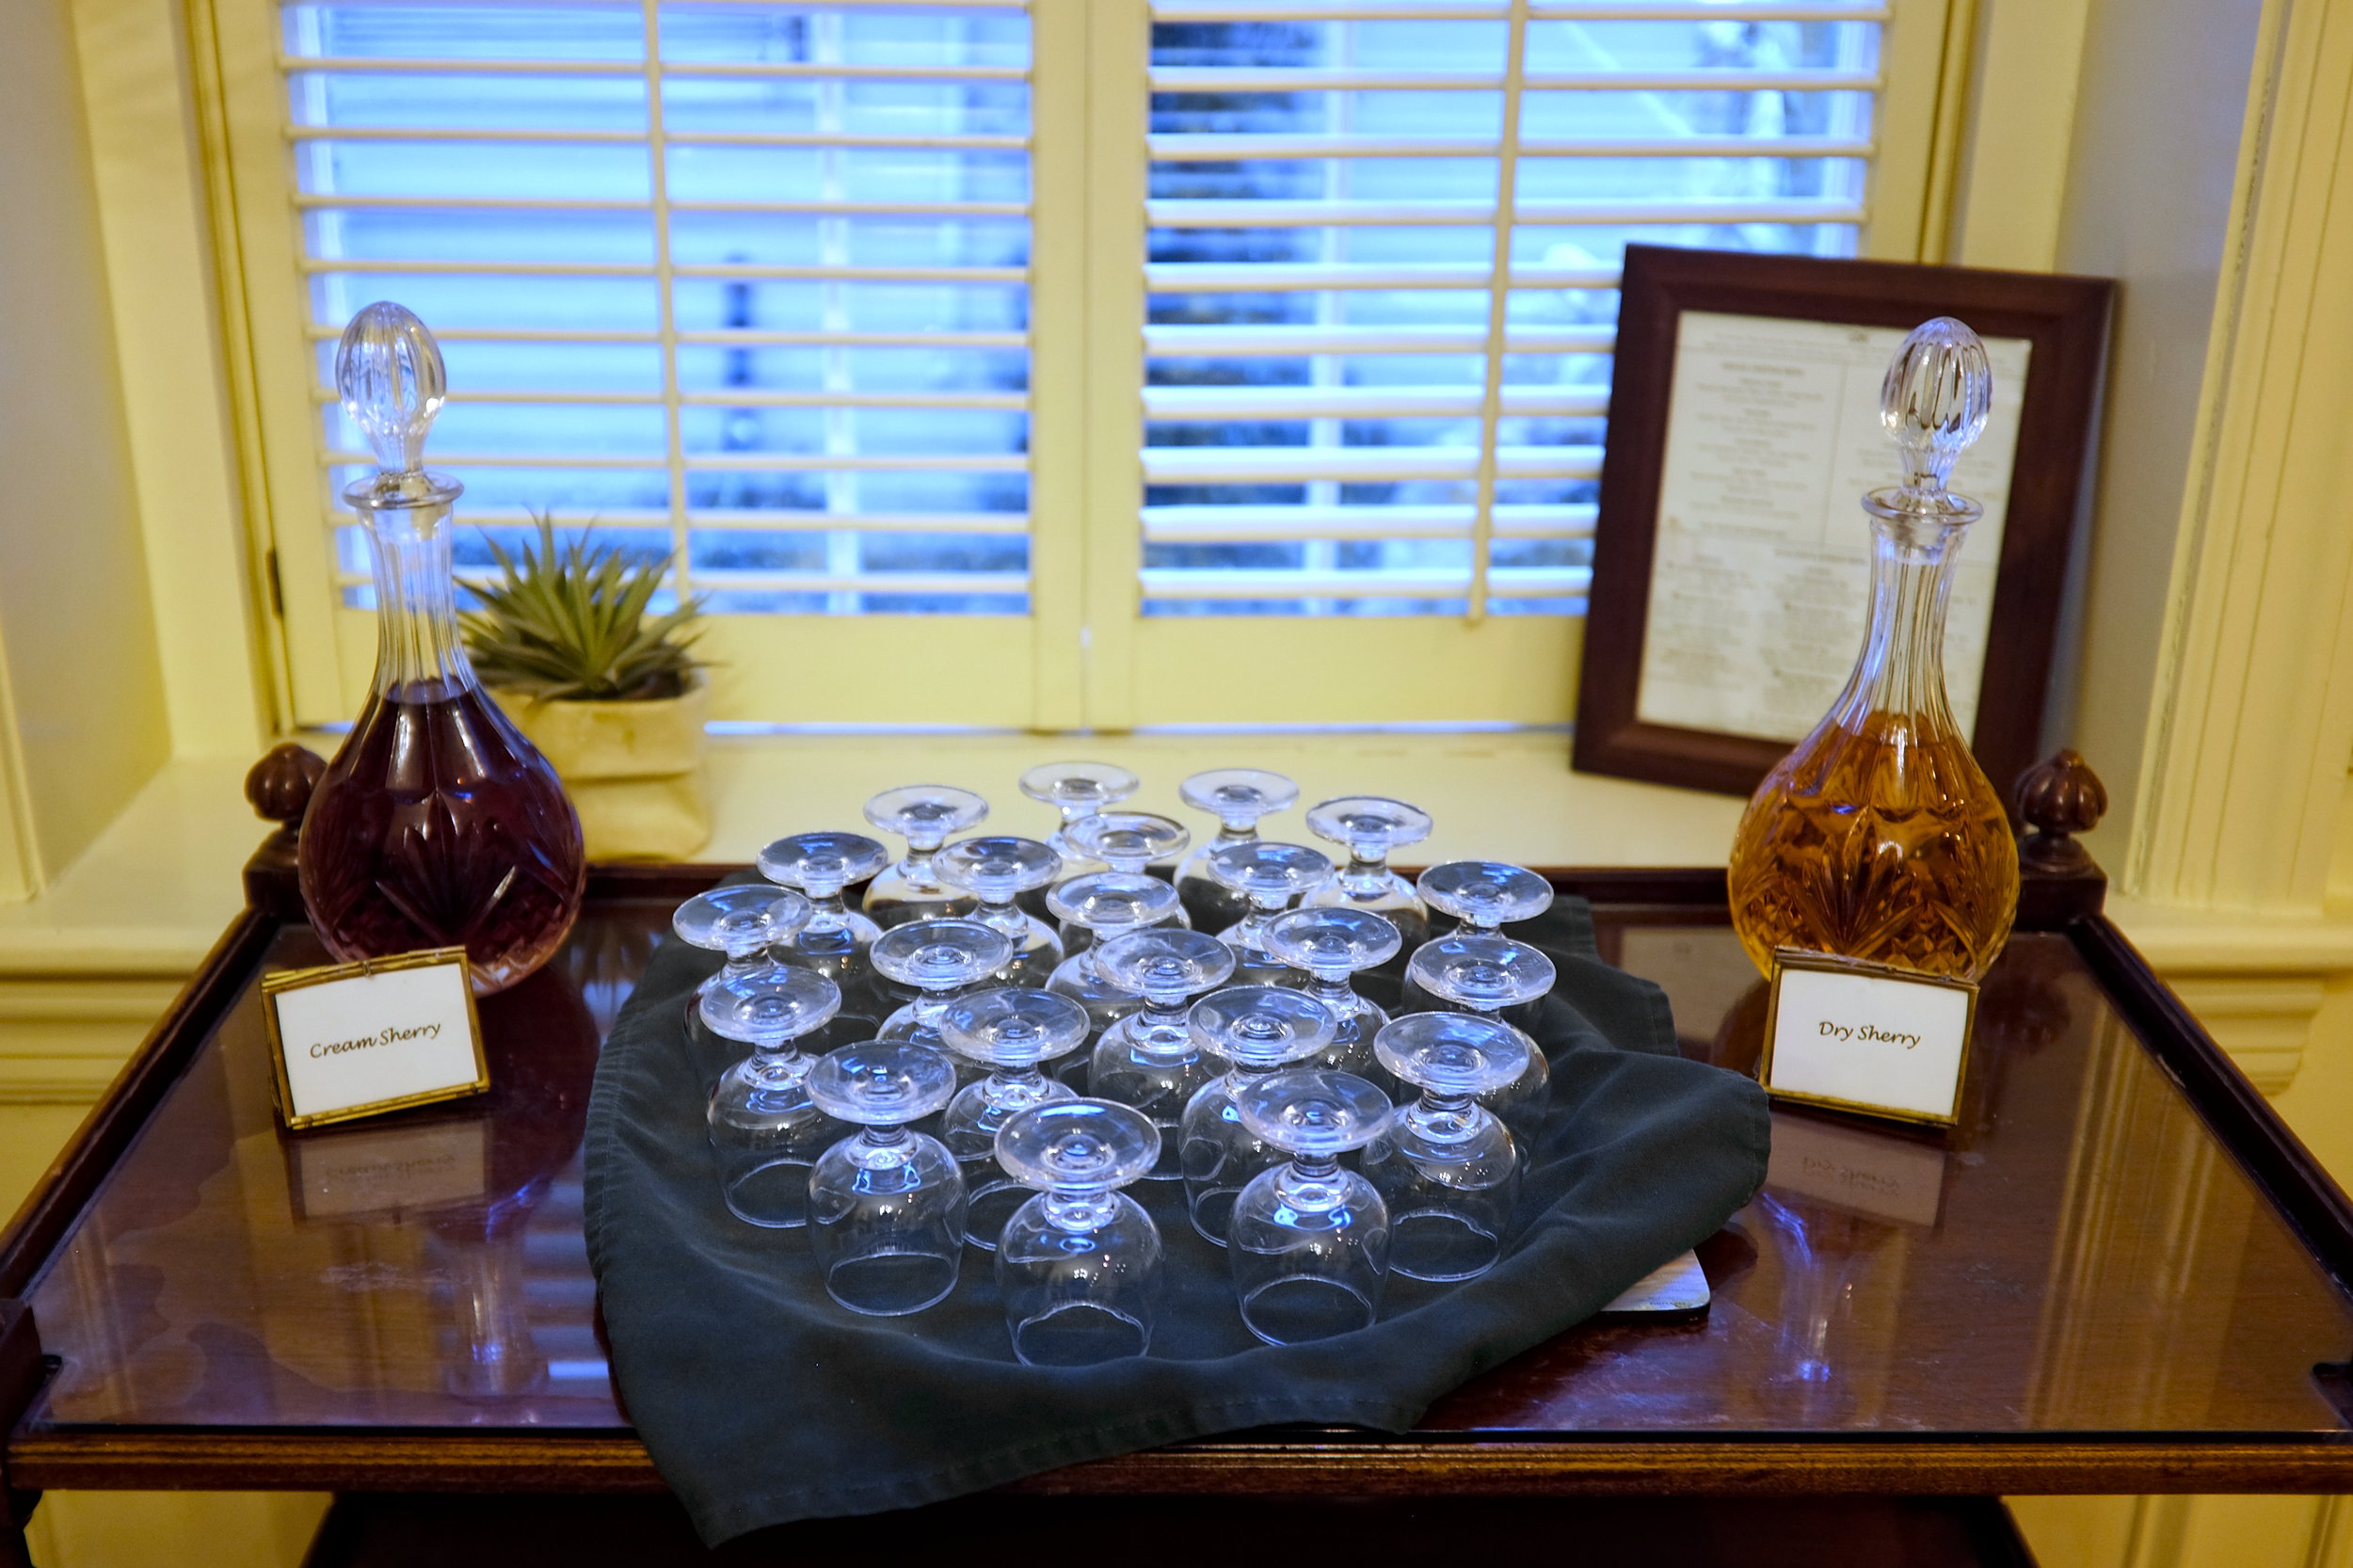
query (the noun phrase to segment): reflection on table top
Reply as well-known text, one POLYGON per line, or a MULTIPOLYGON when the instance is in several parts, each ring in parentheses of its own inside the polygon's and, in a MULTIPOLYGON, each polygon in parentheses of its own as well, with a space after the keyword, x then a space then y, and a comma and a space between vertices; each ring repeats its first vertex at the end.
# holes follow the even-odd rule
MULTIPOLYGON (((1587 1323, 1457 1391, 1429 1413, 1432 1431, 1947 1434, 2321 1434, 2343 1430, 2311 1371, 2353 1351, 2353 1312, 2134 1037, 2064 936, 2021 934, 1986 984, 1964 1124, 1946 1141, 1784 1111, 1767 1188, 1701 1251, 1716 1300, 1698 1320, 1587 1323)), ((579 1137, 598 1044, 668 920, 667 903, 593 904, 558 963, 482 1009, 496 1090, 486 1100, 289 1138, 274 1123, 258 998, 251 985, 167 1097, 39 1281, 31 1298, 44 1350, 63 1359, 32 1430, 301 1427, 574 1431, 625 1427, 607 1378, 582 1233, 579 1137)), ((1661 916, 1600 909, 1604 955, 1666 986, 1689 1053, 1743 1068, 1753 1057, 1763 990, 1727 929, 1701 911, 1661 916)), ((270 968, 320 961, 307 931, 280 935, 270 968)))

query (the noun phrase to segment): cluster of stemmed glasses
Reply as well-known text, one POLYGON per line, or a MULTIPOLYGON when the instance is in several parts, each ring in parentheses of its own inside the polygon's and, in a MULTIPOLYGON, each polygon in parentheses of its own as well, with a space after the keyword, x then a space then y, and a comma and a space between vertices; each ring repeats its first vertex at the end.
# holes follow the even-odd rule
POLYGON ((1500 862, 1449 861, 1408 883, 1387 860, 1432 831, 1428 813, 1384 796, 1340 796, 1309 808, 1305 825, 1345 856, 1261 836, 1260 823, 1299 800, 1294 783, 1260 769, 1222 769, 1185 779, 1178 796, 1220 824, 1202 844, 1176 819, 1126 808, 1141 782, 1125 769, 1076 761, 1029 769, 1018 788, 1061 815, 1048 839, 970 833, 989 813, 981 795, 951 785, 903 785, 867 802, 867 823, 905 841, 904 856, 855 832, 804 832, 775 841, 758 858, 765 883, 717 888, 680 905, 676 934, 725 960, 690 1000, 690 1036, 738 1055, 710 1087, 707 1121, 724 1202, 748 1224, 807 1231, 831 1297, 872 1316, 921 1311, 952 1291, 968 1250, 992 1255, 1016 1355, 1032 1364, 1071 1365, 1144 1352, 1150 1344, 1166 1248, 1150 1214, 1123 1190, 1160 1183, 1201 1237, 1227 1252, 1242 1322, 1270 1344, 1314 1340, 1374 1322, 1389 1275, 1453 1282, 1492 1268, 1509 1244, 1527 1138, 1550 1102, 1548 1065, 1522 1025, 1555 976, 1543 952, 1501 934, 1551 902, 1544 878, 1500 862), (1356 985, 1403 952, 1405 1002, 1394 1018, 1356 985))

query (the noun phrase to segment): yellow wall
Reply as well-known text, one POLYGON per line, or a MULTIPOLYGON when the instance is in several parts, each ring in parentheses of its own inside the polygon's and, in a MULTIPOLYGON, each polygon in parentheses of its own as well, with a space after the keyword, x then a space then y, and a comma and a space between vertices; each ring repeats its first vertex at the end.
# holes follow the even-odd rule
POLYGON ((168 756, 152 606, 115 360, 113 333, 72 35, 63 0, 15 0, 0 8, 0 59, 8 62, 8 86, 0 94, 0 190, 8 194, 0 234, 0 898, 27 896, 88 846, 168 756))

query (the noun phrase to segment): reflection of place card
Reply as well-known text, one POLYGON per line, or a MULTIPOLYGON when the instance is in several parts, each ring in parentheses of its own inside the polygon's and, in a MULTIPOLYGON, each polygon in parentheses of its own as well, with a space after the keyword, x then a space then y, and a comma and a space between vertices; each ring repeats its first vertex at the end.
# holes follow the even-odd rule
POLYGON ((1804 1116, 1775 1114, 1767 1184, 1772 1188, 1879 1218, 1932 1227, 1939 1217, 1946 1158, 1944 1149, 1912 1136, 1877 1132, 1804 1116))
POLYGON ((1654 1313, 1691 1311, 1705 1307, 1711 1299, 1710 1288, 1695 1253, 1689 1250, 1649 1273, 1600 1310, 1610 1313, 1654 1313))
POLYGON ((1776 951, 1759 1079, 1776 1097, 1946 1127, 1956 1121, 1977 987, 1969 983, 1794 949, 1776 951))
POLYGON ((288 1142, 293 1191, 297 1216, 308 1220, 337 1219, 443 1207, 481 1199, 488 1190, 488 1143, 487 1123, 478 1116, 463 1115, 422 1124, 338 1130, 288 1142))
POLYGON ((264 974, 260 987, 274 1056, 280 1108, 288 1128, 295 1129, 475 1094, 489 1087, 463 948, 446 948, 344 965, 264 974))

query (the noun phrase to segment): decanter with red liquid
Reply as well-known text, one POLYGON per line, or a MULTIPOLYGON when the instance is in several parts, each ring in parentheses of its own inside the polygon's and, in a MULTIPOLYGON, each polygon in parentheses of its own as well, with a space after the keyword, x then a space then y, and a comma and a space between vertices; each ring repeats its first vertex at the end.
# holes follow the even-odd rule
POLYGON ((1991 371, 1981 340, 1963 324, 1942 316, 1913 330, 1897 351, 1882 385, 1881 421, 1903 453, 1905 481, 1865 497, 1875 541, 1865 641, 1848 682, 1823 719, 1759 785, 1737 828, 1728 873, 1732 923, 1753 963, 1769 975, 1774 950, 1787 947, 1975 982, 1990 968, 2010 932, 2019 895, 2018 854, 2000 798, 1974 757, 1948 707, 1943 659, 1945 619, 1958 550, 1982 506, 1945 488, 1953 464, 1984 429, 1991 404, 1991 371))
POLYGON ((417 316, 383 301, 360 311, 342 336, 335 363, 344 407, 370 442, 379 472, 344 490, 366 528, 373 557, 379 649, 372 696, 312 795, 299 838, 300 888, 313 927, 329 952, 344 962, 462 944, 478 995, 510 987, 552 956, 574 923, 584 891, 585 865, 580 822, 552 766, 482 690, 459 642, 452 562, 452 504, 463 487, 421 463, 426 432, 445 399, 445 373, 438 345, 417 316))

